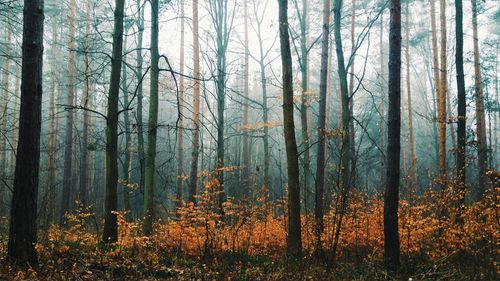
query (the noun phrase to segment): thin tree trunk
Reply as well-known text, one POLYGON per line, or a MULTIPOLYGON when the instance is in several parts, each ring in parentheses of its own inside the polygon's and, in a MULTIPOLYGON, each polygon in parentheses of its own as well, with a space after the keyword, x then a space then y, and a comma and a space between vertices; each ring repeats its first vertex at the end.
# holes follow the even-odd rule
POLYGON ((192 8, 193 16, 193 65, 194 63, 193 72, 194 79, 193 84, 193 105, 192 103, 193 111, 193 135, 191 159, 190 164, 189 195, 188 200, 191 202, 196 203, 196 199, 195 197, 197 193, 198 167, 200 128, 200 83, 199 79, 200 75, 200 71, 199 52, 200 54, 199 37, 198 0, 193 0, 192 8))
POLYGON ((143 59, 142 50, 143 44, 144 22, 144 9, 145 8, 141 7, 143 0, 137 0, 137 11, 138 17, 136 23, 138 29, 137 34, 136 67, 136 79, 138 84, 137 87, 137 104, 136 115, 137 129, 138 151, 140 177, 139 182, 139 190, 143 192, 144 186, 145 162, 144 140, 143 125, 143 88, 141 79, 143 75, 143 59))
MULTIPOLYGON (((439 162, 440 180, 442 181, 447 179, 446 170, 446 115, 447 78, 447 64, 446 57, 447 47, 446 43, 447 39, 446 28, 446 0, 440 0, 440 31, 441 35, 440 42, 441 47, 440 52, 440 56, 441 64, 439 69, 441 75, 439 80, 440 84, 438 92, 438 120, 439 142, 439 162)), ((441 182, 440 184, 442 185, 445 183, 441 182)))
MULTIPOLYGON (((87 150, 88 144, 89 118, 89 112, 84 109, 83 116, 82 141, 80 173, 80 188, 79 195, 82 206, 87 206, 88 202, 88 172, 89 168, 88 149, 87 150)), ((89 71, 90 65, 88 52, 90 51, 90 21, 91 5, 90 0, 86 0, 86 30, 85 35, 84 70, 83 100, 83 106, 88 108, 89 94, 89 86, 90 75, 89 71)))
POLYGON ((158 115, 158 81, 159 71, 158 30, 158 15, 159 11, 158 6, 158 0, 151 0, 151 19, 152 23, 151 28, 151 59, 149 112, 148 129, 148 144, 146 154, 145 181, 144 198, 144 214, 143 229, 144 235, 148 236, 152 234, 153 229, 154 207, 155 168, 156 146, 158 115))
POLYGON ((300 38, 301 58, 301 63, 300 67, 301 71, 301 87, 302 87, 300 112, 302 131, 302 139, 304 150, 303 167, 304 179, 303 183, 304 203, 307 212, 309 209, 309 205, 312 200, 312 192, 310 184, 311 179, 310 172, 310 148, 309 150, 310 143, 309 114, 309 103, 311 102, 309 86, 309 52, 307 44, 309 24, 309 9, 307 0, 302 0, 302 13, 300 26, 301 30, 300 38))
MULTIPOLYGON (((56 116, 55 108, 56 100, 56 83, 60 83, 59 81, 60 77, 57 62, 57 53, 60 48, 55 49, 58 44, 58 28, 57 21, 54 20, 52 28, 53 38, 53 43, 51 47, 51 70, 50 77, 51 77, 49 90, 50 94, 49 107, 49 121, 48 144, 48 164, 47 162, 48 177, 47 188, 52 191, 55 187, 56 179, 56 159, 57 155, 56 150, 57 139, 56 116)), ((51 205, 49 208, 50 215, 47 216, 52 217, 54 200, 50 200, 49 205, 51 205)), ((52 221, 49 217, 47 221, 52 221)), ((56 193, 50 193, 54 196, 56 193)))
POLYGON ((65 221, 65 214, 70 210, 71 194, 74 178, 72 178, 72 174, 73 166, 72 168, 73 138, 73 133, 74 113, 72 108, 74 105, 74 99, 76 79, 75 78, 75 58, 76 40, 75 36, 76 30, 76 0, 71 0, 70 4, 69 41, 68 46, 69 50, 68 59, 68 65, 67 69, 68 73, 66 106, 68 107, 66 114, 66 121, 65 146, 64 155, 64 164, 63 187, 61 201, 60 219, 59 223, 62 225, 65 221))
POLYGON ((411 162, 410 171, 410 184, 409 195, 416 190, 417 183, 416 166, 416 157, 414 143, 413 117, 412 108, 411 88, 410 71, 410 43, 409 39, 410 25, 409 17, 410 19, 409 8, 409 3, 407 0, 406 5, 406 30, 405 34, 406 46, 405 50, 406 64, 406 79, 407 95, 408 117, 409 142, 410 156, 410 164, 411 162))
MULTIPOLYGON (((382 150, 386 146, 385 142, 386 134, 385 129, 386 125, 385 114, 385 78, 385 64, 384 44, 383 40, 384 32, 384 20, 383 16, 384 12, 381 13, 380 34, 380 98, 381 96, 379 109, 381 121, 380 122, 380 147, 382 150)), ((385 183, 385 173, 386 169, 385 167, 386 163, 385 159, 385 155, 381 149, 380 154, 380 163, 381 161, 380 170, 380 178, 381 188, 385 183)))
MULTIPOLYGON (((123 116, 124 118, 124 130, 125 140, 124 157, 122 165, 123 183, 123 209, 127 212, 125 216, 127 220, 131 220, 131 212, 132 210, 130 200, 129 190, 128 186, 130 182, 130 176, 131 146, 131 133, 129 112, 127 108, 124 108, 123 116)), ((123 105, 127 107, 129 103, 128 88, 128 83, 126 60, 126 54, 123 54, 122 59, 123 64, 122 67, 121 87, 123 92, 123 105)), ((125 36, 123 40, 123 44, 124 48, 127 48, 127 37, 125 36)))
POLYGON ((388 121, 388 135, 386 185, 384 203, 384 260, 387 268, 391 270, 397 270, 400 262, 400 244, 398 230, 399 180, 400 182, 400 145, 401 123, 401 29, 401 5, 400 0, 391 0, 390 18, 389 47, 389 80, 388 84, 389 96, 388 121))
MULTIPOLYGON (((178 140, 177 162, 178 160, 177 175, 176 198, 176 206, 177 208, 182 206, 183 196, 184 170, 184 144, 183 142, 184 132, 183 128, 184 124, 184 118, 183 114, 184 106, 184 77, 181 75, 179 79, 179 94, 178 101, 179 115, 177 123, 178 123, 178 129, 177 134, 178 140)), ((184 1, 181 1, 181 40, 180 45, 180 73, 184 73, 184 39, 185 23, 184 16, 185 18, 184 7, 184 1)))
POLYGON ((478 38, 477 17, 478 12, 477 7, 477 0, 471 0, 472 6, 472 17, 473 35, 474 57, 474 76, 475 86, 476 126, 477 145, 478 155, 478 183, 477 198, 481 198, 488 186, 488 179, 486 175, 486 171, 488 163, 487 156, 486 128, 485 119, 484 97, 483 90, 483 83, 481 71, 479 48, 478 38))
POLYGON ((302 251, 301 234, 300 201, 299 169, 298 160, 298 154, 295 133, 295 128, 293 116, 293 109, 294 105, 293 98, 293 77, 292 62, 288 29, 288 0, 279 0, 279 25, 280 45, 282 66, 283 88, 283 110, 284 130, 287 160, 288 184, 288 224, 287 247, 287 254, 294 257, 300 256, 302 251))
POLYGON ((356 0, 352 0, 352 6, 351 29, 351 55, 353 55, 351 65, 350 64, 349 76, 350 80, 349 81, 349 122, 350 144, 349 150, 351 161, 351 167, 350 171, 351 175, 351 181, 352 185, 356 186, 356 163, 355 158, 356 158, 354 120, 354 112, 353 108, 354 102, 354 83, 355 61, 355 57, 354 53, 355 51, 354 47, 355 43, 355 34, 356 12, 356 0))
MULTIPOLYGON (((439 68, 439 63, 438 58, 439 56, 437 40, 437 36, 435 4, 435 0, 430 0, 431 25, 431 30, 432 52, 433 70, 435 90, 435 112, 438 112, 437 108, 440 101, 441 91, 441 86, 439 72, 440 66, 439 68)), ((436 134, 437 142, 437 154, 436 156, 438 160, 438 170, 440 170, 441 148, 440 138, 439 133, 436 134)), ((432 121, 439 123, 438 119, 432 121)))
POLYGON ((115 0, 114 20, 113 43, 110 83, 108 98, 108 102, 106 126, 106 174, 104 212, 104 225, 102 237, 102 242, 107 243, 112 243, 116 242, 118 237, 117 216, 115 212, 117 211, 117 195, 118 165, 117 161, 118 155, 118 111, 119 91, 120 75, 122 60, 121 60, 123 44, 123 30, 124 8, 124 0, 115 0))
MULTIPOLYGON (((246 128, 248 125, 248 118, 249 110, 248 106, 249 90, 249 50, 248 27, 248 0, 244 0, 244 42, 245 46, 244 65, 244 90, 243 113, 243 127, 246 128)), ((242 140, 242 158, 243 156, 242 170, 243 198, 249 198, 250 194, 250 180, 249 176, 250 162, 250 156, 248 135, 246 129, 244 130, 242 140)))
POLYGON ((327 91, 328 69, 329 34, 330 18, 331 11, 330 6, 330 0, 324 0, 323 9, 322 43, 321 56, 319 103, 318 130, 318 144, 316 172, 315 203, 316 236, 316 250, 318 254, 322 252, 321 237, 324 226, 323 218, 324 187, 326 147, 326 131, 326 107, 327 91))
POLYGON ((37 258, 35 247, 37 240, 37 228, 36 224, 37 214, 37 199, 39 172, 41 117, 42 91, 43 34, 44 4, 43 0, 24 0, 22 52, 22 76, 19 134, 19 142, 18 146, 10 218, 8 249, 7 257, 18 263, 36 266, 37 258))
POLYGON ((455 0, 455 8, 456 16, 455 21, 456 41, 456 50, 455 54, 457 75, 457 97, 458 101, 457 130, 457 154, 456 152, 457 175, 460 183, 465 184, 466 174, 466 164, 465 160, 466 146, 466 98, 464 72, 463 51, 463 9, 462 0, 455 0))

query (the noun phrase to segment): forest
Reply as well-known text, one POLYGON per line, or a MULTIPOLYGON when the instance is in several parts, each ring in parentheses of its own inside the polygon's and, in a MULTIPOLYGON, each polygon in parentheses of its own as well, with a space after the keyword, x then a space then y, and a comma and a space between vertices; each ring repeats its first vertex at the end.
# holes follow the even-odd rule
POLYGON ((500 0, 99 0, 0 0, 0 280, 500 280, 500 181, 499 150, 500 108, 499 92, 500 0))

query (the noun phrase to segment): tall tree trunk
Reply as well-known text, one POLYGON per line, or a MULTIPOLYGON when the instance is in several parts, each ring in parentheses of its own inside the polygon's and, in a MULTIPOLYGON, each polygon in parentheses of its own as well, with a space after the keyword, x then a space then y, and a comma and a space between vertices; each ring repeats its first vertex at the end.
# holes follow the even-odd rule
POLYGON ((309 20, 309 9, 308 0, 302 0, 302 16, 299 12, 301 34, 300 35, 301 61, 300 69, 301 71, 301 87, 302 87, 300 112, 302 131, 302 140, 304 149, 303 166, 304 174, 303 183, 304 203, 306 211, 308 211, 312 200, 312 192, 310 183, 311 179, 310 168, 310 140, 309 115, 309 105, 311 101, 311 94, 309 88, 309 52, 307 44, 308 44, 309 20))
POLYGON ((125 0, 115 0, 114 21, 113 42, 110 84, 108 96, 108 103, 106 125, 106 174, 104 212, 104 225, 102 237, 102 242, 107 243, 113 243, 117 241, 118 236, 117 217, 115 213, 117 210, 117 195, 118 165, 117 161, 118 155, 118 111, 119 91, 120 75, 122 60, 123 34, 124 4, 125 0))
MULTIPOLYGON (((83 206, 87 206, 88 202, 88 173, 89 167, 88 148, 89 115, 88 111, 84 110, 83 115, 82 141, 80 173, 80 185, 79 198, 83 206)), ((84 64, 84 74, 83 97, 83 106, 88 108, 89 100, 89 86, 90 75, 89 71, 90 65, 89 59, 90 43, 90 27, 91 5, 90 0, 86 0, 86 22, 85 41, 84 64)))
MULTIPOLYGON (((122 59, 123 64, 122 67, 121 87, 123 92, 123 104, 125 108, 123 109, 124 125, 125 144, 123 161, 122 165, 123 183, 123 209, 127 212, 125 216, 127 220, 131 220, 131 214, 132 210, 131 206, 129 189, 128 186, 130 182, 130 173, 131 151, 131 133, 129 111, 126 107, 129 105, 127 68, 126 63, 126 54, 123 54, 122 59)), ((123 40, 123 48, 127 49, 127 37, 125 36, 123 40)))
MULTIPOLYGON (((184 142, 183 144, 184 130, 183 128, 184 124, 184 118, 183 114, 184 106, 184 77, 181 75, 179 79, 179 95, 178 100, 179 116, 177 129, 178 145, 177 157, 178 159, 177 175, 176 198, 176 207, 181 207, 183 199, 184 168, 184 142)), ((185 18, 184 7, 184 1, 181 1, 181 26, 180 59, 180 73, 184 74, 184 41, 185 23, 184 16, 185 18)))
POLYGON ((145 160, 144 142, 143 125, 143 88, 142 83, 143 69, 142 71, 143 63, 142 47, 143 45, 144 21, 144 7, 141 7, 144 0, 137 0, 137 12, 138 16, 136 21, 136 25, 138 29, 137 34, 136 64, 136 79, 138 84, 137 87, 137 107, 136 112, 137 132, 139 167, 140 171, 139 188, 142 191, 144 188, 145 160))
POLYGON ((7 257, 19 263, 24 264, 28 263, 34 267, 37 263, 37 257, 35 247, 37 240, 37 228, 36 224, 37 214, 37 201, 39 170, 42 91, 43 34, 44 4, 43 0, 24 0, 23 23, 21 104, 20 108, 19 137, 11 209, 8 248, 7 257))
MULTIPOLYGON (((441 92, 441 86, 439 72, 440 67, 438 58, 439 54, 437 40, 436 16, 435 7, 435 0, 430 0, 431 27, 432 54, 433 67, 433 71, 435 90, 435 104, 437 109, 440 100, 441 92)), ((439 133, 436 134, 437 142, 437 153, 436 157, 438 160, 438 170, 440 170, 440 158, 441 152, 440 154, 441 148, 440 143, 441 137, 440 139, 439 133)), ((439 121, 437 119, 432 122, 437 122, 439 125, 439 121)), ((434 110, 436 112, 439 110, 434 110)))
MULTIPOLYGON (((245 46, 244 65, 244 90, 243 113, 243 126, 245 129, 248 124, 248 118, 249 110, 248 106, 249 90, 249 50, 248 27, 248 0, 244 0, 244 42, 245 46)), ((243 166, 242 168, 243 198, 247 198, 251 195, 250 188, 250 180, 249 176, 250 162, 250 156, 248 135, 246 130, 244 129, 242 143, 243 141, 242 148, 243 166)))
POLYGON ((325 174, 326 140, 325 136, 326 134, 326 113, 327 91, 328 69, 329 34, 330 18, 331 11, 330 6, 330 0, 324 0, 323 9, 322 45, 321 54, 320 82, 319 99, 318 134, 318 144, 316 172, 315 201, 316 238, 316 250, 318 254, 322 251, 321 240, 321 235, 324 225, 323 221, 324 181, 325 174))
POLYGON ((460 183, 465 184, 466 174, 465 168, 466 168, 465 156, 466 150, 466 98, 464 72, 463 51, 463 9, 462 0, 455 0, 455 8, 456 16, 455 21, 456 41, 456 48, 455 55, 457 75, 457 89, 458 107, 457 138, 457 154, 456 152, 457 175, 460 183))
MULTIPOLYGON (((47 187, 51 192, 52 196, 55 196, 54 190, 56 182, 56 159, 57 155, 56 148, 57 141, 56 114, 55 110, 56 100, 56 83, 60 83, 58 78, 60 78, 57 61, 58 43, 58 27, 57 23, 54 19, 52 29, 53 39, 51 49, 51 68, 50 77, 51 77, 49 90, 50 94, 49 103, 49 120, 48 143, 48 164, 47 162, 48 178, 47 187)), ((49 200, 49 212, 47 221, 50 222, 52 217, 54 200, 49 200)))
POLYGON ((282 66, 283 92, 283 114, 284 130, 287 160, 288 188, 288 222, 287 249, 287 254, 294 257, 300 256, 302 251, 301 234, 300 201, 299 169, 298 160, 298 153, 295 134, 295 128, 293 116, 293 109, 294 105, 293 98, 293 77, 292 62, 288 29, 289 28, 287 15, 288 7, 288 0, 279 0, 279 24, 280 46, 282 66))
POLYGON ((352 61, 350 66, 349 75, 349 122, 350 144, 349 150, 351 161, 351 166, 350 170, 351 176, 351 181, 352 185, 356 186, 356 156, 355 141, 354 118, 354 111, 353 107, 354 103, 354 87, 355 57, 355 35, 356 13, 356 0, 352 0, 351 33, 351 49, 352 61))
POLYGON ((158 112, 158 85, 159 67, 158 34, 159 30, 158 21, 158 15, 159 11, 158 6, 158 0, 151 0, 151 19, 152 23, 151 28, 151 61, 150 84, 150 100, 149 109, 148 132, 148 144, 146 154, 145 181, 144 198, 144 214, 143 229, 144 235, 148 236, 152 234, 152 227, 154 216, 154 198, 155 176, 156 139, 157 134, 158 112))
POLYGON ((386 169, 385 167, 386 163, 385 158, 385 153, 381 150, 386 147, 385 141, 386 135, 385 129, 386 125, 385 114, 385 69, 386 67, 385 62, 384 46, 383 37, 385 33, 384 30, 384 17, 383 19, 384 12, 381 12, 380 21, 381 19, 380 28, 380 81, 380 104, 379 108, 381 121, 380 122, 380 158, 381 165, 380 166, 380 183, 381 189, 385 182, 385 173, 386 169))
POLYGON ((350 117, 349 104, 349 94, 347 80, 347 71, 345 65, 341 34, 340 28, 341 24, 341 13, 343 2, 342 0, 334 0, 334 29, 336 52, 338 65, 338 72, 340 83, 342 118, 341 122, 342 130, 342 136, 340 168, 341 178, 340 190, 345 191, 349 190, 350 186, 350 175, 351 177, 350 168, 351 168, 350 163, 352 160, 350 157, 350 152, 351 142, 349 121, 350 117))
POLYGON ((71 194, 74 178, 72 178, 73 160, 72 162, 73 144, 73 135, 74 111, 72 108, 74 105, 74 99, 76 79, 75 78, 75 58, 76 40, 75 36, 76 30, 76 0, 71 0, 70 5, 69 39, 68 46, 69 51, 68 56, 68 64, 67 71, 68 75, 67 86, 67 94, 66 105, 68 108, 66 114, 66 128, 65 139, 64 162, 63 187, 61 201, 60 219, 59 223, 62 225, 65 221, 65 214, 70 210, 71 194))
POLYGON ((195 203, 196 201, 198 173, 198 165, 200 129, 200 83, 199 79, 200 75, 200 69, 199 52, 200 54, 199 37, 198 0, 193 0, 192 6, 193 20, 193 65, 194 63, 193 72, 193 105, 192 103, 193 111, 193 133, 192 148, 190 166, 189 191, 188 201, 195 203))
POLYGON ((398 230, 398 215, 399 193, 400 169, 400 145, 401 123, 401 40, 401 5, 400 0, 391 0, 390 18, 389 47, 389 79, 388 83, 389 97, 388 120, 388 135, 386 185, 384 201, 384 260, 387 268, 391 270, 398 270, 400 259, 400 246, 398 230))
POLYGON ((411 88, 410 69, 410 43, 409 39, 410 25, 409 0, 406 3, 406 29, 405 36, 406 46, 405 50, 406 64, 406 79, 407 95, 408 117, 409 142, 410 156, 410 184, 409 195, 416 190, 417 183, 416 166, 416 157, 414 143, 413 117, 412 108, 411 88))
POLYGON ((477 19, 478 9, 476 0, 471 0, 472 6, 472 16, 473 36, 474 58, 474 78, 475 84, 476 128, 478 159, 478 183, 477 198, 481 198, 488 186, 488 180, 486 175, 486 171, 488 162, 487 157, 487 150, 486 131, 484 102, 483 85, 481 70, 479 49, 478 36, 477 19))
MULTIPOLYGON (((440 180, 442 181, 447 179, 446 171, 446 120, 446 107, 447 85, 447 63, 446 59, 447 47, 446 40, 447 42, 446 25, 446 0, 439 0, 440 2, 440 46, 440 74, 438 96, 438 120, 439 142, 439 164, 440 180)), ((443 185, 443 182, 439 183, 443 185)))

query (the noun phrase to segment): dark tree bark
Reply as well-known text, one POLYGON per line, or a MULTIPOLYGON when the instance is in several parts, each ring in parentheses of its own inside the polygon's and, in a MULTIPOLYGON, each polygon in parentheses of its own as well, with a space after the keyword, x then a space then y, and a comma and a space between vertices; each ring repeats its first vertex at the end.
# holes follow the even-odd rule
POLYGON ((321 242, 321 235, 324 226, 323 219, 324 184, 325 172, 326 141, 325 137, 326 121, 327 84, 328 80, 328 66, 329 36, 330 16, 331 12, 330 5, 331 0, 324 0, 323 13, 322 42, 320 76, 319 105, 318 128, 318 145, 316 175, 315 198, 315 209, 316 231, 316 249, 317 253, 320 253, 322 249, 321 242))
POLYGON ((457 81, 458 114, 457 131, 457 155, 456 153, 457 173, 460 183, 465 183, 465 159, 466 137, 466 98, 464 74, 463 49, 463 9, 462 0, 455 0, 456 24, 455 22, 456 40, 456 48, 455 57, 456 61, 457 81))
POLYGON ((140 179, 139 180, 139 190, 143 190, 144 186, 145 162, 144 141, 143 126, 143 112, 142 114, 143 106, 143 88, 141 79, 143 75, 143 69, 142 71, 143 62, 142 47, 144 27, 144 7, 141 7, 142 0, 137 0, 137 7, 138 15, 136 23, 138 29, 137 36, 136 65, 136 79, 138 84, 137 87, 137 107, 136 111, 137 131, 138 151, 140 179))
POLYGON ((287 247, 287 254, 294 257, 300 256, 302 251, 301 234, 300 201, 299 170, 297 146, 295 134, 295 126, 293 116, 293 110, 294 106, 293 97, 293 77, 292 62, 288 29, 289 28, 287 15, 288 7, 288 0, 279 0, 279 26, 280 44, 282 67, 283 91, 283 110, 284 130, 287 160, 288 188, 288 224, 287 247))
POLYGON ((400 0, 391 0, 390 17, 389 50, 389 71, 388 90, 389 100, 388 115, 387 162, 386 181, 384 203, 384 260, 387 268, 391 270, 397 270, 400 262, 400 244, 398 230, 398 215, 399 193, 400 169, 400 155, 401 145, 400 141, 401 125, 401 31, 401 5, 400 0))
POLYGON ((118 136, 117 132, 118 124, 118 112, 119 90, 120 76, 122 60, 121 61, 123 42, 123 30, 124 4, 125 0, 115 0, 114 20, 113 43, 111 71, 106 124, 106 175, 104 217, 104 227, 102 237, 102 242, 107 243, 113 243, 117 241, 118 236, 117 217, 115 213, 117 210, 117 195, 118 165, 117 161, 118 153, 118 136))
MULTIPOLYGON (((249 113, 248 99, 249 93, 249 50, 248 27, 248 0, 244 0, 244 45, 245 49, 244 62, 244 96, 245 98, 243 104, 243 125, 244 127, 248 125, 249 113)), ((250 188, 250 153, 249 140, 247 131, 244 130, 242 140, 242 180, 242 194, 244 199, 249 197, 251 195, 250 188)))
POLYGON ((154 209, 154 198, 155 176, 156 141, 157 135, 158 111, 158 83, 159 69, 158 32, 159 32, 158 17, 159 10, 158 4, 158 0, 151 0, 151 19, 152 23, 151 28, 151 61, 150 84, 150 99, 148 125, 148 145, 146 153, 145 181, 144 198, 144 210, 143 233, 148 236, 152 234, 153 229, 154 209))
POLYGON ((7 257, 18 263, 36 265, 37 261, 36 251, 34 247, 37 240, 37 229, 36 225, 40 151, 41 114, 42 94, 43 35, 44 6, 44 0, 24 0, 23 23, 21 100, 19 122, 19 138, 17 153, 10 218, 8 249, 7 257))

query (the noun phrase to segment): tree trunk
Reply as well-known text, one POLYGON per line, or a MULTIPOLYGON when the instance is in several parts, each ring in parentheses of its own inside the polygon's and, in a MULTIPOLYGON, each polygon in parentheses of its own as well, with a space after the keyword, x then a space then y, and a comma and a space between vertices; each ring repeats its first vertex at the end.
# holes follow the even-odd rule
POLYGON ((279 0, 279 26, 280 44, 282 67, 283 91, 283 114, 284 130, 287 160, 288 188, 288 222, 287 249, 287 254, 293 257, 297 257, 301 255, 302 248, 301 237, 300 200, 299 170, 298 161, 298 154, 295 133, 295 128, 293 116, 293 109, 294 105, 293 98, 293 77, 292 62, 288 29, 288 20, 287 16, 288 4, 288 0, 279 0))
POLYGON ((462 0, 455 0, 455 8, 456 16, 455 20, 456 42, 456 50, 455 54, 457 75, 457 97, 458 101, 457 130, 457 151, 456 155, 457 173, 458 179, 460 183, 465 184, 466 172, 465 170, 466 166, 466 160, 465 156, 466 150, 466 98, 464 74, 463 49, 463 9, 462 0))
POLYGON ((37 240, 37 229, 36 225, 37 213, 37 199, 39 172, 41 117, 42 91, 43 33, 44 5, 43 0, 24 0, 23 21, 22 66, 21 104, 20 108, 19 137, 11 209, 8 248, 7 257, 18 263, 36 266, 37 258, 35 247, 37 240))
POLYGON ((76 0, 71 0, 70 5, 69 38, 68 47, 69 49, 67 74, 68 72, 67 89, 67 95, 66 104, 67 108, 65 142, 64 161, 63 187, 61 201, 60 219, 59 223, 62 225, 66 220, 65 215, 70 209, 71 195, 71 191, 73 184, 74 178, 72 178, 72 171, 73 135, 74 111, 72 108, 74 105, 74 98, 76 81, 75 72, 75 58, 76 40, 75 36, 76 30, 76 0))
POLYGON ((486 175, 487 163, 487 151, 486 132, 484 100, 483 87, 483 83, 481 71, 478 37, 477 18, 477 0, 471 0, 472 6, 473 43, 474 49, 474 76, 475 86, 476 126, 477 145, 478 155, 478 182, 477 199, 481 198, 488 186, 488 179, 486 175))
MULTIPOLYGON (((438 50, 437 37, 436 19, 435 12, 435 0, 430 0, 431 27, 432 54, 433 68, 433 72, 435 88, 435 100, 436 110, 440 100, 441 90, 441 86, 439 72, 438 50)), ((436 156, 438 160, 438 170, 440 170, 440 158, 441 152, 440 154, 441 148, 440 143, 441 137, 440 139, 439 133, 436 134, 437 142, 437 154, 436 156)), ((439 120, 433 120, 433 122, 437 122, 439 120)))
MULTIPOLYGON (((80 189, 79 196, 80 201, 83 206, 88 206, 88 172, 89 168, 88 149, 89 114, 88 111, 84 110, 83 115, 82 141, 80 173, 80 189)), ((83 106, 87 109, 89 102, 89 84, 90 76, 89 69, 90 65, 88 52, 90 51, 90 27, 91 5, 90 0, 86 0, 86 28, 84 60, 84 74, 83 97, 83 106)))
POLYGON ((347 80, 347 73, 345 65, 340 26, 341 24, 341 18, 342 0, 335 0, 334 5, 334 30, 336 51, 338 66, 338 72, 340 83, 342 118, 342 136, 340 168, 341 178, 340 190, 349 190, 350 186, 350 175, 351 177, 350 168, 351 168, 350 164, 351 160, 350 156, 351 138, 349 133, 350 129, 349 121, 350 117, 349 104, 349 94, 347 80))
POLYGON ((356 12, 356 0, 352 0, 352 4, 351 31, 351 51, 352 61, 350 66, 349 75, 349 123, 350 145, 349 150, 351 161, 350 166, 351 164, 350 170, 351 182, 354 187, 356 184, 356 154, 355 141, 354 118, 354 111, 353 107, 354 101, 354 83, 355 61, 355 34, 356 12))
MULTIPOLYGON (((57 138, 56 117, 55 107, 56 103, 56 83, 60 83, 59 81, 60 77, 57 62, 57 53, 60 49, 55 47, 58 46, 58 28, 57 21, 54 20, 52 28, 53 38, 51 49, 51 68, 50 77, 51 77, 49 90, 50 94, 49 103, 49 120, 48 143, 48 164, 47 162, 48 178, 47 187, 51 192, 54 197, 56 193, 51 191, 55 189, 56 180, 56 160, 57 154, 56 150, 57 138)), ((50 215, 47 216, 52 217, 54 200, 50 200, 49 204, 52 208, 49 208, 50 215)), ((52 221, 48 217, 47 221, 52 221)))
POLYGON ((199 52, 200 54, 199 37, 198 0, 193 0, 192 8, 193 16, 193 65, 194 63, 193 72, 193 107, 193 135, 191 159, 190 164, 189 192, 188 201, 195 203, 196 201, 198 173, 198 165, 200 129, 200 83, 199 79, 200 75, 200 71, 199 52))
MULTIPOLYGON (((177 123, 178 151, 177 150, 178 158, 177 176, 176 197, 176 207, 178 208, 182 206, 183 196, 184 170, 184 144, 183 142, 184 132, 183 128, 184 124, 184 118, 183 114, 184 106, 184 77, 181 75, 179 79, 179 94, 178 101, 179 115, 177 123)), ((184 74, 184 39, 185 23, 184 16, 185 18, 184 7, 184 1, 181 1, 180 6, 181 4, 181 26, 180 67, 180 73, 184 74)))
POLYGON ((148 128, 148 144, 146 154, 145 181, 144 198, 144 214, 143 229, 144 235, 148 236, 152 234, 153 229, 152 227, 154 216, 154 198, 155 176, 156 139, 157 134, 158 112, 158 82, 159 70, 158 31, 158 15, 159 11, 158 6, 158 0, 151 0, 151 18, 152 22, 151 29, 151 61, 150 84, 150 96, 148 128))
POLYGON ((389 97, 388 120, 388 134, 387 161, 386 184, 384 202, 384 260, 387 268, 391 270, 397 270, 400 262, 400 246, 398 230, 398 215, 399 193, 400 169, 400 144, 401 122, 401 56, 401 5, 399 0, 391 0, 390 19, 389 46, 389 79, 388 83, 389 97))
MULTIPOLYGON (((243 113, 243 127, 245 128, 248 124, 248 118, 249 110, 248 106, 249 90, 249 50, 248 27, 248 0, 244 0, 244 42, 245 46, 244 65, 244 90, 243 113)), ((243 198, 249 198, 250 194, 250 180, 249 176, 250 162, 250 156, 248 135, 246 129, 244 129, 243 133, 242 146, 242 155, 243 159, 242 168, 242 178, 243 198)))
POLYGON ((304 149, 303 166, 304 174, 303 183, 304 203, 306 211, 309 211, 309 206, 312 202, 312 192, 310 183, 311 179, 310 170, 310 148, 309 150, 310 142, 310 133, 308 115, 309 117, 309 104, 311 101, 309 86, 309 52, 307 44, 309 24, 309 9, 307 0, 302 0, 302 17, 299 12, 301 33, 300 36, 301 60, 300 71, 301 69, 301 87, 302 87, 300 112, 302 131, 302 140, 304 149))
POLYGON ((139 180, 139 190, 143 191, 144 187, 145 161, 144 140, 143 127, 143 88, 141 78, 142 80, 143 72, 142 68, 143 64, 143 58, 142 51, 143 43, 144 21, 144 7, 141 7, 144 0, 137 0, 137 12, 138 16, 136 21, 137 29, 138 27, 137 36, 136 65, 136 79, 138 84, 137 87, 137 107, 136 111, 137 131, 138 151, 140 179, 139 180))
POLYGON ((409 142, 410 154, 410 185, 409 194, 415 191, 417 186, 416 163, 416 157, 414 143, 413 117, 412 106, 411 90, 410 67, 410 43, 409 39, 410 25, 409 17, 410 19, 409 8, 409 1, 406 1, 406 30, 405 34, 406 46, 405 50, 406 64, 406 79, 407 95, 408 117, 409 142))
POLYGON ((119 91, 120 75, 122 60, 123 36, 124 0, 115 0, 114 20, 113 43, 110 83, 108 98, 108 102, 106 126, 106 175, 105 192, 104 215, 104 225, 102 237, 102 242, 107 243, 113 243, 117 241, 118 236, 117 217, 115 213, 117 210, 117 192, 118 170, 117 157, 118 159, 118 111, 119 91))
POLYGON ((381 150, 380 153, 380 163, 381 161, 380 170, 380 185, 382 190, 385 183, 385 173, 386 169, 385 167, 386 163, 385 158, 385 153, 383 153, 383 149, 386 145, 385 139, 386 137, 385 126, 386 128, 385 111, 385 70, 386 66, 385 64, 384 44, 383 40, 384 32, 384 17, 383 19, 384 12, 381 12, 380 21, 381 19, 380 28, 380 82, 380 104, 379 108, 381 121, 380 122, 380 144, 379 146, 381 150))
MULTIPOLYGON (((131 146, 131 130, 130 125, 129 112, 128 108, 124 108, 123 116, 124 118, 124 129, 125 141, 124 156, 122 165, 123 183, 123 209, 127 212, 125 216, 127 220, 131 220, 131 213, 132 209, 131 207, 129 190, 128 185, 130 182, 130 176, 131 146)), ((126 54, 123 54, 122 59, 123 64, 122 67, 121 87, 123 92, 123 103, 124 107, 127 107, 129 103, 128 88, 128 84, 126 60, 126 54)), ((127 47, 127 37, 125 37, 123 41, 123 45, 126 50, 127 47)))
POLYGON ((328 69, 329 34, 330 18, 331 11, 330 6, 330 0, 324 0, 323 9, 322 43, 321 56, 320 80, 319 101, 318 132, 318 144, 316 172, 315 201, 316 238, 316 250, 318 254, 322 251, 321 240, 321 235, 324 226, 323 221, 324 188, 326 145, 325 133, 326 127, 326 109, 327 91, 328 69))
MULTIPOLYGON (((439 80, 440 84, 438 92, 438 120, 439 142, 439 162, 440 180, 442 181, 447 179, 446 170, 446 120, 446 107, 447 85, 447 67, 446 54, 447 50, 446 39, 447 35, 446 32, 446 0, 440 0, 440 30, 441 34, 440 43, 441 47, 440 52, 440 61, 441 59, 440 71, 441 75, 439 80)), ((441 182, 440 184, 442 185, 445 183, 441 182)))

